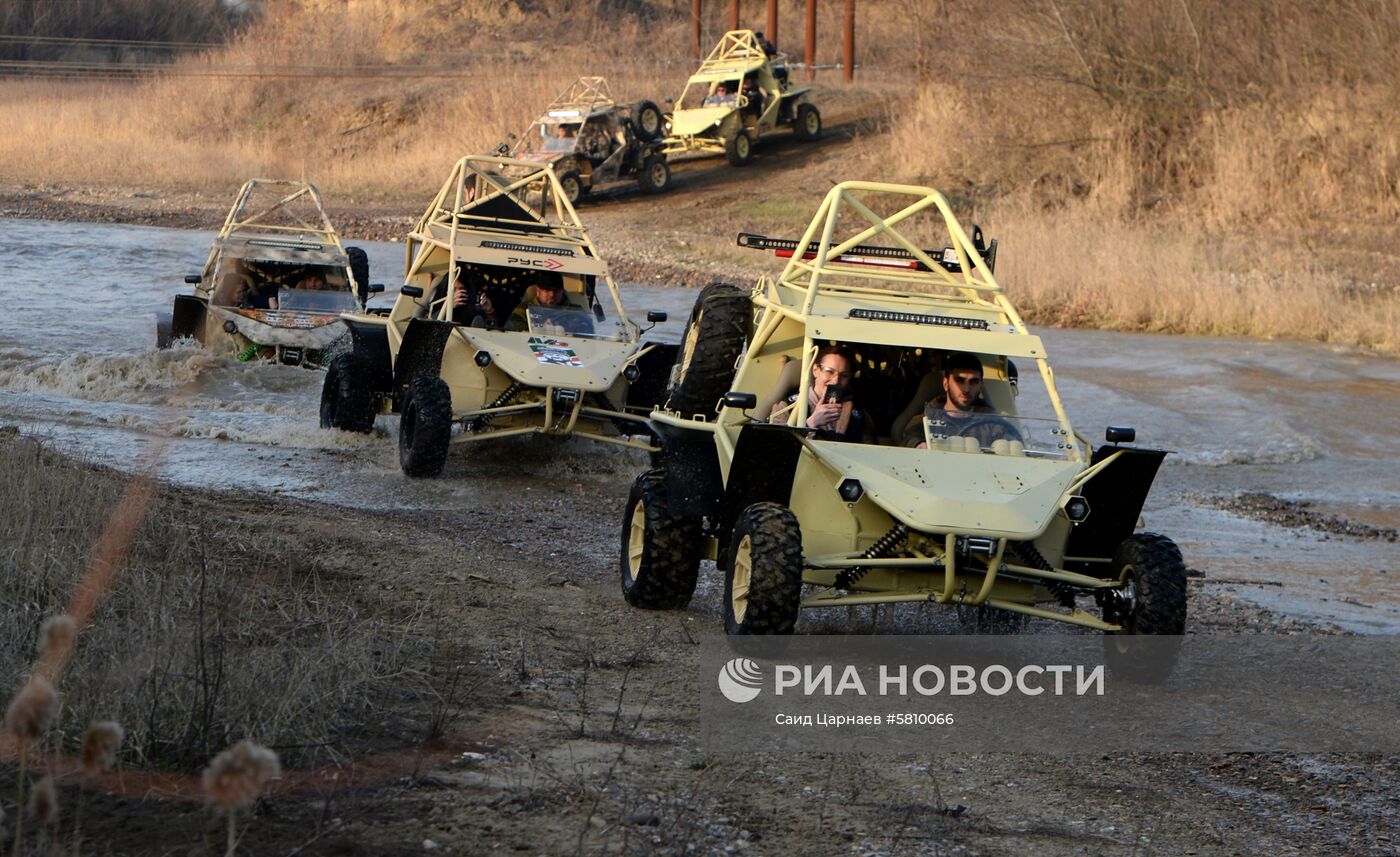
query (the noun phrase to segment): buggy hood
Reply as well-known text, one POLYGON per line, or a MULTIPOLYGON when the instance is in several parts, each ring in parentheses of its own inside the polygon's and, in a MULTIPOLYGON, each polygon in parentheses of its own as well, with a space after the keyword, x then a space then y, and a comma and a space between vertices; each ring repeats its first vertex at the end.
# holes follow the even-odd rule
POLYGON ((569 388, 592 392, 605 392, 616 382, 625 363, 640 346, 640 342, 598 339, 567 335, 536 334, 513 331, 462 328, 458 331, 477 349, 489 353, 494 364, 514 380, 528 386, 569 388))
POLYGON ((809 451, 843 478, 859 479, 867 497, 896 520, 915 530, 923 532, 948 532, 1025 540, 1042 534, 1059 508, 1065 491, 1084 467, 1083 463, 1046 458, 890 447, 807 439, 804 443, 809 451))

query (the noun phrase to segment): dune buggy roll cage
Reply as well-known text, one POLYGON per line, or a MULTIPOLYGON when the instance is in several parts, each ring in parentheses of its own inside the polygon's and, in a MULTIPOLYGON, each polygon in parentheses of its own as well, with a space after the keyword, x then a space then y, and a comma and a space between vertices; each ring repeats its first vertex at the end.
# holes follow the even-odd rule
MULTIPOLYGON (((823 338, 860 340, 855 327, 863 322, 888 320, 940 326, 940 346, 977 353, 999 354, 1034 359, 1057 418, 1070 443, 1069 459, 1083 461, 1083 441, 1073 433, 1042 348, 1027 346, 1025 336, 1035 340, 993 274, 997 242, 986 243, 978 227, 970 237, 962 227, 942 193, 915 186, 849 180, 836 185, 827 194, 802 237, 794 241, 744 233, 739 236, 739 246, 772 251, 788 261, 776 282, 761 277, 755 289, 754 304, 774 312, 765 315, 744 359, 756 358, 784 317, 804 324, 802 378, 809 377, 816 351, 809 317, 823 314, 823 296, 839 296, 845 323, 824 324, 823 338), (938 250, 923 249, 904 236, 897 227, 905 220, 932 209, 943 217, 950 244, 938 250), (876 213, 860 197, 872 194, 901 195, 915 199, 886 218, 876 213), (842 242, 833 238, 841 212, 850 210, 869 225, 842 242), (866 295, 885 306, 867 309, 849 307, 850 299, 866 295), (871 281, 890 284, 906 294, 859 284, 871 281), (1006 325, 998 325, 983 317, 989 310, 1005 319, 1006 325), (908 303, 907 309, 886 309, 891 302, 908 303), (895 245, 869 243, 883 239, 895 245), (967 310, 981 310, 970 315, 959 315, 967 310)), ((796 403, 798 425, 808 417, 808 398, 800 395, 796 403)))

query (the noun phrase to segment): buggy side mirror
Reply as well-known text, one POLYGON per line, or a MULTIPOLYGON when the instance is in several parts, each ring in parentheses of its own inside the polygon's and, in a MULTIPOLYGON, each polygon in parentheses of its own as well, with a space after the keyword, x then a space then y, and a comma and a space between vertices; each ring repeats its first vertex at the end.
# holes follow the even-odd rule
POLYGON ((385 291, 385 286, 381 283, 377 284, 372 284, 367 287, 367 291, 370 293, 381 293, 385 291))
POLYGON ((416 299, 422 297, 424 293, 423 288, 415 286, 406 285, 400 288, 400 294, 416 299))
POLYGON ((1106 430, 1106 440, 1111 443, 1130 443, 1135 441, 1135 430, 1133 427, 1115 426, 1108 426, 1106 430))
POLYGON ((187 284, 198 284, 202 282, 202 276, 198 274, 193 274, 184 276, 184 282, 187 284))
POLYGON ((646 319, 648 322, 653 324, 665 322, 669 316, 666 312, 658 311, 648 311, 646 315, 646 319))
POLYGON ((743 410, 749 410, 757 406, 757 394, 746 392, 731 391, 724 394, 722 402, 725 407, 743 410))

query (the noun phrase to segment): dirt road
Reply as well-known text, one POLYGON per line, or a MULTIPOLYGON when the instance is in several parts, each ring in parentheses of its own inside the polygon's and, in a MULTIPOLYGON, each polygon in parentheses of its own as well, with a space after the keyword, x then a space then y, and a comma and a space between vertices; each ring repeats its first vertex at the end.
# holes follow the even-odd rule
MULTIPOLYGON (((810 855, 841 854, 1393 854, 1400 759, 1272 754, 1102 754, 1087 746, 1079 758, 930 751, 904 756, 702 754, 696 747, 698 694, 692 678, 698 642, 721 632, 719 575, 706 563, 696 600, 686 612, 648 613, 625 606, 616 583, 619 524, 627 483, 646 464, 638 455, 570 456, 564 464, 543 439, 505 443, 470 460, 456 456, 445 478, 471 480, 484 499, 468 508, 384 513, 328 508, 274 498, 187 492, 212 526, 260 527, 313 553, 325 594, 370 613, 413 615, 436 673, 460 679, 440 682, 441 700, 395 707, 402 742, 395 749, 306 776, 293 772, 246 829, 242 854, 586 853, 810 855)), ((89 797, 90 836, 120 854, 181 853, 202 839, 217 844, 218 824, 198 807, 196 791, 181 799, 89 797)), ((1289 632, 1302 626, 1241 605, 1208 583, 1217 570, 1203 569, 1207 576, 1192 585, 1191 631, 1289 632)), ((886 614, 876 622, 865 611, 837 623, 846 632, 898 633, 909 612, 886 614)), ((93 479, 124 479, 102 470, 93 479)))

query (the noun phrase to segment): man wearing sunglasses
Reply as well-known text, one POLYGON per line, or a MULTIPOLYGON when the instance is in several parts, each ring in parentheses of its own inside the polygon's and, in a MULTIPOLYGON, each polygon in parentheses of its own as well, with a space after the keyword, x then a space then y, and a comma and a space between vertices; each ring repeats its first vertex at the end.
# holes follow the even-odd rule
POLYGON ((903 446, 926 448, 924 421, 928 421, 936 433, 948 436, 969 436, 977 438, 979 445, 986 449, 997 439, 1020 440, 1019 434, 1010 423, 997 417, 984 417, 980 415, 996 413, 983 396, 983 366, 979 359, 971 354, 958 352, 950 354, 943 360, 942 381, 943 394, 925 403, 923 419, 911 420, 903 433, 903 446))

